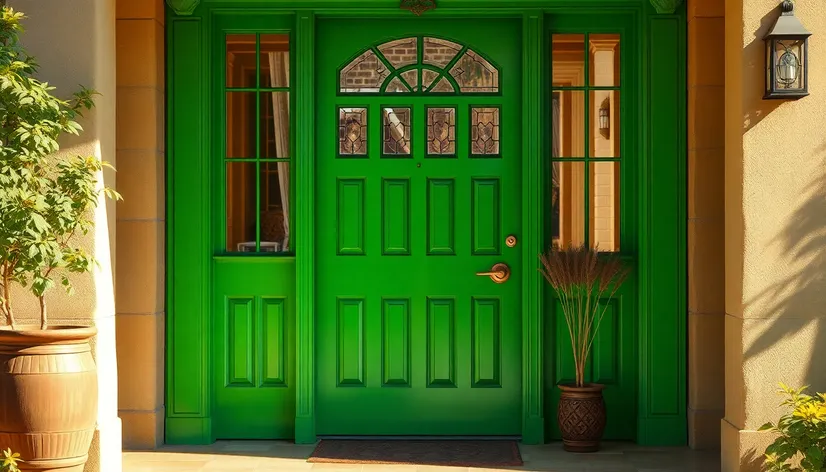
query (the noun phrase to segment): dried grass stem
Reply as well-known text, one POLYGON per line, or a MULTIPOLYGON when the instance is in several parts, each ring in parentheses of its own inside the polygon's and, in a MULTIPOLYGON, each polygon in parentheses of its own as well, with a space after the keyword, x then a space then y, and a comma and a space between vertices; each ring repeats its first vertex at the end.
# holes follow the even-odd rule
POLYGON ((611 299, 625 280, 630 270, 615 254, 601 253, 597 249, 581 245, 561 249, 554 247, 539 256, 542 265, 539 270, 555 291, 563 313, 571 340, 576 374, 576 387, 582 387, 585 383, 585 367, 602 320, 608 308, 611 299))

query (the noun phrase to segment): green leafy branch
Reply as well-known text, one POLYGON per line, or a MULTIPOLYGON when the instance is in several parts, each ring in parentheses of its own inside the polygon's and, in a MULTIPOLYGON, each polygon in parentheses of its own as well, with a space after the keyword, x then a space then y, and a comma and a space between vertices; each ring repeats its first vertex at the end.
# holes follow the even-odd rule
POLYGON ((76 120, 93 107, 95 91, 82 87, 69 101, 53 96, 54 87, 35 78, 38 68, 34 59, 24 51, 19 42, 24 15, 7 6, 0 9, 0 313, 7 324, 15 328, 15 314, 11 288, 14 283, 28 288, 40 301, 41 328, 46 329, 48 320, 45 293, 54 286, 56 277, 69 294, 73 286, 67 274, 90 272, 96 261, 78 242, 78 235, 87 234, 94 226, 93 216, 102 192, 107 198, 121 199, 113 189, 99 187, 102 170, 107 164, 94 156, 58 158, 54 155, 59 149, 59 138, 64 135, 79 135, 83 128, 76 120))

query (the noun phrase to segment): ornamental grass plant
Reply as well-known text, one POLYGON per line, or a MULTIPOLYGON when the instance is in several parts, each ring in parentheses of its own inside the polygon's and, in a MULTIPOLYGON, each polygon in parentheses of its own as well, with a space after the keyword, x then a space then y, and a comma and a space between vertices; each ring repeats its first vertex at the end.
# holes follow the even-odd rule
POLYGON ((553 246, 540 256, 541 266, 539 270, 556 293, 565 319, 572 345, 576 376, 575 387, 585 387, 585 367, 601 322, 608 308, 608 303, 628 276, 630 270, 616 254, 603 252, 585 245, 570 245, 563 248, 553 246))

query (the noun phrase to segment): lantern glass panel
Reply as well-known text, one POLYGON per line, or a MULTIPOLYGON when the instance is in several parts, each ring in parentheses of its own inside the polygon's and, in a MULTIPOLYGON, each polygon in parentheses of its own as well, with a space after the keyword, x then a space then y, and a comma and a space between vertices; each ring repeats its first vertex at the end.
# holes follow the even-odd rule
POLYGON ((803 81, 804 73, 805 61, 803 45, 805 41, 801 39, 781 38, 772 39, 774 50, 773 59, 775 86, 777 91, 790 90, 802 90, 805 86, 803 81))
POLYGON ((599 108, 599 126, 600 130, 607 130, 609 127, 609 110, 606 108, 599 108))

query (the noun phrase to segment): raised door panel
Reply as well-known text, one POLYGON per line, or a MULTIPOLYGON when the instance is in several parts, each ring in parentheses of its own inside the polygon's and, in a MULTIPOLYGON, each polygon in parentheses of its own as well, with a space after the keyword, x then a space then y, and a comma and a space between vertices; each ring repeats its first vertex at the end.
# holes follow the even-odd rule
POLYGON ((408 387, 411 385, 410 378, 411 365, 410 344, 411 335, 410 328, 410 299, 384 299, 382 306, 382 353, 381 357, 382 369, 382 386, 408 387))

